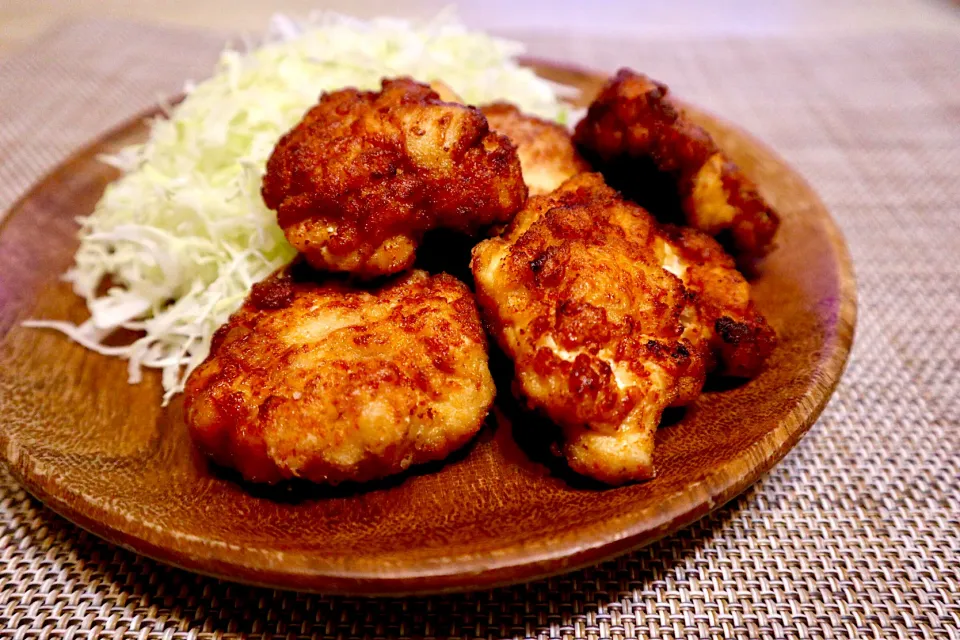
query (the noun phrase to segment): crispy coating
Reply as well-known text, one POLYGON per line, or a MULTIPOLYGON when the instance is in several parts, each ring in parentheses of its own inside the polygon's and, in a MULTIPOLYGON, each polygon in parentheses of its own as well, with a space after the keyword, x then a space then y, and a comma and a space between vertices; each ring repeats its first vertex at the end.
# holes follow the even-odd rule
POLYGON ((237 469, 248 481, 271 483, 294 477, 332 485, 346 480, 363 481, 397 473, 414 464, 441 459, 464 444, 479 430, 496 393, 488 367, 486 341, 472 295, 466 286, 449 275, 432 276, 416 270, 377 288, 358 288, 335 279, 319 285, 303 274, 304 265, 284 269, 254 288, 244 305, 214 336, 209 357, 193 372, 186 385, 185 416, 197 446, 221 465, 237 469))
POLYGON ((515 147, 505 136, 491 132, 484 116, 475 108, 443 102, 431 88, 406 78, 383 81, 381 93, 350 89, 324 94, 298 125, 280 139, 268 162, 261 189, 265 204, 278 212, 278 220, 288 240, 317 269, 352 273, 366 278, 403 271, 412 265, 421 236, 431 228, 447 228, 471 234, 487 226, 509 220, 527 196, 515 147))
POLYGON ((720 150, 707 132, 692 122, 669 96, 666 86, 627 69, 621 69, 592 103, 585 118, 577 125, 574 139, 587 156, 603 173, 633 172, 633 179, 657 182, 658 177, 649 175, 651 170, 668 175, 673 182, 688 225, 711 235, 728 237, 737 256, 747 263, 768 253, 779 224, 779 216, 762 198, 753 182, 720 150))
POLYGON ((480 108, 493 130, 508 137, 517 147, 524 180, 531 196, 547 194, 553 191, 568 179, 581 172, 589 171, 589 166, 576 149, 570 134, 562 125, 522 113, 516 106, 506 103, 495 103, 480 108))
POLYGON ((665 407, 693 401, 703 384, 707 357, 702 349, 683 336, 683 317, 692 315, 691 299, 680 280, 663 267, 667 258, 655 221, 641 207, 625 201, 596 174, 581 174, 566 182, 552 195, 531 197, 501 237, 487 240, 474 247, 472 264, 478 299, 492 333, 515 365, 515 389, 531 408, 540 410, 564 429, 564 454, 573 470, 611 484, 653 477, 654 434, 665 407))
POLYGON ((704 345, 709 356, 708 369, 716 368, 719 374, 738 377, 751 378, 758 374, 776 345, 776 334, 751 300, 749 284, 737 269, 734 261, 712 237, 691 228, 663 225, 659 231, 664 244, 665 268, 681 278, 686 289, 694 297, 693 316, 684 318, 684 336, 697 345, 704 345))

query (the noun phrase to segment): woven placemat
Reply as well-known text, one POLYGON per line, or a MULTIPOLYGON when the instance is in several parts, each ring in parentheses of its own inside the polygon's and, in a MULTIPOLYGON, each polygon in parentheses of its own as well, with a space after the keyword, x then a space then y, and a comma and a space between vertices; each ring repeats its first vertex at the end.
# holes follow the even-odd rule
MULTIPOLYGON (((535 53, 608 69, 626 63, 668 81, 679 94, 746 127, 773 146, 807 176, 837 218, 850 244, 859 279, 860 315, 856 344, 845 379, 819 422, 781 464, 746 494, 697 524, 650 547, 594 568, 544 581, 488 592, 429 598, 365 600, 279 592, 230 584, 170 568, 98 540, 47 511, 4 473, 0 474, 0 638, 216 638, 223 637, 346 638, 501 637, 574 638, 960 638, 960 172, 960 41, 944 37, 899 33, 871 37, 642 42, 524 34, 535 53)), ((0 210, 78 145, 209 70, 222 39, 207 35, 98 20, 67 25, 0 66, 0 210)))

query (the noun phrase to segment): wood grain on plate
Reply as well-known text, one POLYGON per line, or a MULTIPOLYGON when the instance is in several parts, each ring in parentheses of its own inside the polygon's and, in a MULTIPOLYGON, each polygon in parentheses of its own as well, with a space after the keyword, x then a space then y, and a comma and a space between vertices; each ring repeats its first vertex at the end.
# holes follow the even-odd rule
MULTIPOLYGON (((95 160, 96 155, 144 138, 143 117, 117 129, 64 163, 14 206, 0 232, 0 452, 15 475, 50 508, 103 538, 174 565, 234 580, 283 588, 364 594, 389 594, 471 589, 535 578, 593 563, 650 542, 697 519, 737 495, 780 459, 814 422, 839 380, 853 337, 855 290, 849 257, 838 229, 810 187, 776 155, 741 131, 696 109, 693 115, 749 174, 784 217, 778 247, 766 260, 754 285, 755 297, 781 338, 766 372, 746 385, 708 391, 674 423, 657 432, 657 479, 611 490, 597 487, 558 468, 536 445, 543 422, 519 412, 509 397, 509 367, 493 358, 501 392, 493 416, 477 440, 451 459, 372 485, 331 489, 301 486, 273 489, 240 486, 229 474, 212 468, 194 451, 183 423, 181 400, 161 409, 159 375, 148 375, 140 385, 127 385, 126 362, 93 354, 54 332, 25 329, 19 323, 28 318, 85 320, 85 306, 58 277, 70 264, 77 242, 75 216, 88 213, 116 172, 95 160)), ((589 98, 603 78, 567 67, 538 63, 541 74, 583 87, 589 98)))

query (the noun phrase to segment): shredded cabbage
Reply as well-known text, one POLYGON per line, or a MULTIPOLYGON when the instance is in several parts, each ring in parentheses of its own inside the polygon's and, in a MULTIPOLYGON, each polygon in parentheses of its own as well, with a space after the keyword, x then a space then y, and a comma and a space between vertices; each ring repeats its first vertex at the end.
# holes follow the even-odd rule
POLYGON ((26 325, 57 329, 84 346, 103 354, 128 358, 130 383, 141 380, 141 367, 161 369, 165 403, 182 388, 187 375, 207 356, 212 334, 242 302, 251 286, 291 259, 295 254, 260 197, 261 176, 275 143, 325 91, 344 87, 377 88, 382 77, 408 75, 422 81, 442 80, 472 105, 505 99, 534 114, 568 123, 571 113, 561 100, 569 89, 548 82, 514 62, 523 45, 466 29, 447 13, 423 24, 381 17, 368 22, 325 12, 300 23, 284 16, 275 16, 262 46, 251 51, 224 50, 211 79, 185 87, 186 99, 152 122, 148 141, 102 159, 124 174, 109 186, 90 216, 79 219, 81 242, 72 268, 63 276, 86 301, 91 318, 78 326, 63 321, 33 320, 26 325), (126 346, 106 346, 103 341, 118 328, 138 331, 143 336, 126 346))

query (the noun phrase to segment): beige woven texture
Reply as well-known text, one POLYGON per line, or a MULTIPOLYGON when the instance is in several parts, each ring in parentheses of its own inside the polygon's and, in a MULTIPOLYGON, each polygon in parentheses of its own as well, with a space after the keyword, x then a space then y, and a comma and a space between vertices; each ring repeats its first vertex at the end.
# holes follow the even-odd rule
MULTIPOLYGON (((738 499, 699 523, 652 546, 599 567, 540 582, 487 592, 431 598, 363 600, 279 592, 231 584, 173 569, 100 541, 51 513, 0 472, 0 638, 199 638, 232 637, 333 638, 512 637, 561 638, 960 638, 960 155, 960 41, 942 36, 899 33, 869 37, 629 42, 526 35, 535 53, 607 69, 630 64, 670 83, 677 93, 744 126, 772 145, 812 182, 836 217, 850 244, 859 279, 860 317, 854 353, 843 381, 819 423, 771 474, 738 499)), ((208 72, 221 40, 213 36, 112 22, 69 24, 16 57, 0 62, 0 210, 81 143, 208 72)))

